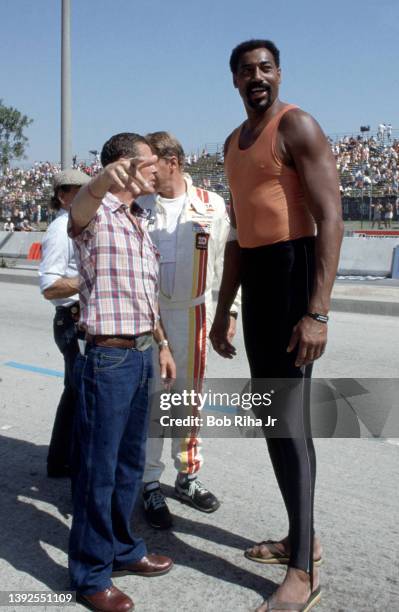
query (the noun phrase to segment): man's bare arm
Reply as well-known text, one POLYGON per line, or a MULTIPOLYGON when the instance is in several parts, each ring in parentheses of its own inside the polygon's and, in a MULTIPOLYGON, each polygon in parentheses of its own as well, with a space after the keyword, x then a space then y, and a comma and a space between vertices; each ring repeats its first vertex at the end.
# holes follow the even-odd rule
POLYGON ((163 341, 168 339, 167 338, 167 337, 161 318, 159 318, 153 333, 154 339, 158 344, 163 341))
POLYGON ((216 314, 226 313, 230 313, 234 301, 240 284, 241 250, 236 239, 226 243, 224 254, 224 262, 222 278, 217 305, 216 314))
POLYGON ((331 293, 336 274, 344 228, 342 218, 342 211, 336 162, 329 144, 317 122, 310 115, 298 110, 286 114, 281 124, 281 132, 284 146, 298 173, 304 189, 308 205, 317 226, 316 249, 316 267, 315 282, 309 306, 320 313, 329 311, 331 293))
MULTIPOLYGON (((226 244, 224 254, 224 261, 222 278, 214 320, 209 335, 214 350, 223 357, 231 358, 236 354, 236 350, 229 340, 230 318, 230 311, 240 285, 241 269, 241 250, 238 243, 236 233, 236 221, 233 204, 232 196, 230 193, 230 218, 231 228, 230 235, 226 244)), ((224 156, 226 156, 232 133, 226 140, 224 146, 224 156)))
POLYGON ((43 292, 43 296, 48 300, 58 299, 71 297, 77 293, 79 289, 79 275, 74 277, 66 278, 66 277, 57 279, 50 287, 46 288, 43 292))
POLYGON ((167 338, 161 319, 159 319, 153 333, 155 341, 156 341, 159 347, 159 356, 160 374, 161 378, 167 386, 171 385, 176 378, 176 367, 170 347, 166 342, 162 344, 167 338))
POLYGON ((88 225, 95 216, 104 196, 109 190, 113 189, 117 191, 130 191, 134 198, 144 191, 149 192, 152 190, 150 186, 141 174, 140 170, 157 162, 157 156, 152 156, 147 158, 140 157, 127 159, 121 159, 108 165, 96 176, 87 184, 82 187, 77 194, 74 199, 71 206, 71 216, 74 228, 80 230, 88 225))
MULTIPOLYGON (((309 311, 325 314, 329 312, 331 295, 339 261, 340 248, 344 230, 338 178, 335 159, 327 140, 317 122, 309 115, 299 109, 286 114, 281 121, 280 128, 282 154, 296 169, 301 181, 309 208, 317 227, 315 262, 316 266, 314 283, 309 305, 309 311)), ((301 325, 290 342, 289 348, 291 351, 298 341, 302 342, 298 353, 297 365, 304 365, 318 358, 324 350, 327 338, 326 326, 307 317, 301 321, 301 325), (308 343, 309 333, 313 338, 308 343)))

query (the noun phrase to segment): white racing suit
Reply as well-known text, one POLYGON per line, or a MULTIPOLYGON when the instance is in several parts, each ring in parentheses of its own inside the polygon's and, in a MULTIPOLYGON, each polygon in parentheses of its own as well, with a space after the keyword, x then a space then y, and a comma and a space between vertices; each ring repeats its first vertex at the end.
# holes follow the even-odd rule
MULTIPOLYGON (((214 315, 215 306, 211 293, 216 281, 220 285, 225 244, 230 230, 230 223, 223 198, 216 194, 193 186, 190 177, 186 176, 187 194, 177 226, 177 234, 175 280, 172 295, 165 295, 162 290, 162 258, 161 263, 160 293, 159 300, 161 318, 176 364, 178 381, 183 380, 198 390, 205 374, 209 343, 208 336, 214 315)), ((186 437, 172 437, 172 456, 175 467, 179 472, 190 474, 198 472, 203 462, 197 428, 192 428, 186 437)), ((143 479, 145 483, 160 480, 164 465, 161 460, 165 430, 159 426, 157 437, 151 437, 151 424, 146 453, 146 465, 143 479)), ((154 244, 158 244, 159 236, 165 227, 165 216, 156 196, 146 196, 138 199, 138 203, 144 210, 147 220, 147 226, 154 244)), ((159 394, 154 394, 151 410, 151 418, 153 422, 159 418, 159 394)), ((154 352, 154 373, 159 372, 157 348, 154 352)), ((197 415, 197 406, 188 407, 186 414, 197 415)), ((237 311, 237 299, 231 311, 237 311)), ((157 380, 156 386, 159 390, 161 386, 157 380)))

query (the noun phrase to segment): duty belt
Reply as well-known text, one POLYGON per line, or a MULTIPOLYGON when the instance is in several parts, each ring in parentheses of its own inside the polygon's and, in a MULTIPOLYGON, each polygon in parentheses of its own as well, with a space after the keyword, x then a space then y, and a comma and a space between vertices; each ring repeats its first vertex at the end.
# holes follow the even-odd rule
POLYGON ((65 313, 70 314, 73 320, 73 321, 77 322, 79 321, 80 311, 80 306, 79 302, 75 302, 68 306, 58 306, 56 307, 56 311, 65 313))

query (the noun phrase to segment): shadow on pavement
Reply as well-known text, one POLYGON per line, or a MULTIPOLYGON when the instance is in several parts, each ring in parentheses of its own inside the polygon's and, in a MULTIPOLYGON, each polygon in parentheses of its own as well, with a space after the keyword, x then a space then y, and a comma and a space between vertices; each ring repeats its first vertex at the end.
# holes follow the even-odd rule
POLYGON ((28 574, 52 590, 65 590, 69 588, 68 569, 52 559, 43 547, 42 542, 65 552, 68 541, 69 528, 55 515, 54 508, 65 517, 71 512, 69 480, 48 480, 45 473, 47 446, 40 446, 21 440, 0 436, 0 485, 2 493, 2 500, 0 510, 0 521, 5 533, 0 540, 0 556, 17 570, 28 574), (53 506, 47 511, 43 508, 38 508, 37 502, 53 506))
MULTIPOLYGON (((152 529, 146 522, 139 504, 136 509, 134 520, 135 528, 145 540, 148 550, 152 552, 171 555, 176 565, 180 565, 209 576, 252 590, 264 597, 268 597, 276 588, 277 584, 263 577, 253 573, 212 552, 201 550, 178 538, 179 534, 192 535, 210 542, 237 549, 239 561, 243 560, 243 551, 254 543, 253 541, 224 529, 216 525, 196 521, 194 517, 204 514, 192 509, 194 520, 174 514, 174 529, 163 531, 152 529)), ((174 497, 174 488, 163 484, 162 489, 166 497, 174 497)), ((244 563, 251 563, 244 560, 244 563)))
MULTIPOLYGON (((0 436, 0 485, 2 492, 2 501, 0 509, 0 522, 5 533, 0 540, 0 556, 18 571, 26 573, 53 591, 69 589, 69 583, 66 557, 70 528, 60 519, 70 517, 72 509, 69 480, 48 479, 45 474, 47 446, 38 446, 26 441, 0 436), (64 566, 54 560, 43 547, 43 543, 57 550, 55 555, 58 559, 60 550, 65 556, 64 566), (48 511, 43 507, 43 503, 49 506, 48 511)), ((134 518, 135 531, 144 537, 149 551, 170 555, 177 564, 212 577, 252 590, 266 597, 277 587, 275 583, 240 567, 220 556, 197 548, 179 539, 178 534, 192 535, 214 543, 238 549, 239 553, 253 543, 249 540, 215 525, 201 523, 176 515, 174 531, 159 531, 149 528, 138 506, 134 518)), ((173 495, 173 487, 163 486, 167 496, 173 495)))

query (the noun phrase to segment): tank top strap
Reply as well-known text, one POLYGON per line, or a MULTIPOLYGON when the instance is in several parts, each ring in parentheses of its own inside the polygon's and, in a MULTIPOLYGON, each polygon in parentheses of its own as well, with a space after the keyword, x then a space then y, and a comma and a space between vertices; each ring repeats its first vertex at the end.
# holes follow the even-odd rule
POLYGON ((292 104, 287 104, 270 120, 265 129, 272 128, 276 129, 282 118, 285 114, 291 110, 300 108, 296 105, 292 104))
POLYGON ((236 128, 231 134, 229 141, 228 147, 228 151, 233 147, 239 149, 239 138, 240 134, 245 122, 244 122, 236 128))
POLYGON ((280 157, 277 152, 276 145, 276 141, 278 129, 280 123, 284 115, 288 112, 294 109, 298 109, 299 107, 293 104, 288 104, 276 114, 266 127, 264 131, 267 135, 267 139, 270 139, 271 148, 271 152, 275 162, 280 166, 282 165, 282 161, 280 157))
MULTIPOLYGON (((270 139, 270 132, 274 133, 273 134, 273 139, 276 132, 277 132, 278 126, 283 116, 290 110, 300 108, 296 105, 292 104, 287 104, 275 115, 265 127, 260 135, 252 146, 256 145, 256 141, 261 140, 267 133, 267 138, 270 139)), ((233 147, 241 151, 245 151, 248 149, 240 149, 239 144, 239 140, 242 129, 246 123, 244 122, 236 128, 232 133, 229 141, 229 145, 228 150, 233 147)), ((274 143, 273 145, 273 154, 274 152, 274 143)))

